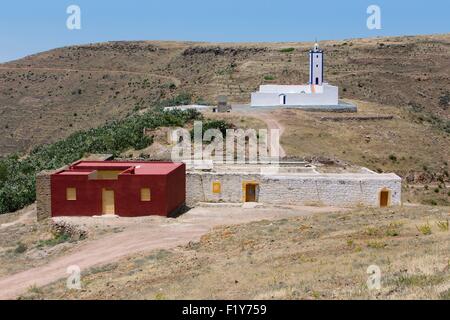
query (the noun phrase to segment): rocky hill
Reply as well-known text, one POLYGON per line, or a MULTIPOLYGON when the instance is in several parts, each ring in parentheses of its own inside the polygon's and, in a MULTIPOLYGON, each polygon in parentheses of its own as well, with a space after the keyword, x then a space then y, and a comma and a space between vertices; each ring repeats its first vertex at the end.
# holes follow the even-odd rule
MULTIPOLYGON (((308 75, 308 51, 312 43, 245 43, 235 44, 176 42, 146 42, 113 42, 60 48, 0 65, 0 156, 17 151, 26 151, 39 144, 53 142, 79 130, 95 127, 113 119, 121 118, 137 110, 151 106, 160 100, 170 98, 184 92, 192 94, 194 100, 214 102, 218 94, 228 95, 231 102, 240 103, 249 102, 251 92, 264 83, 306 83, 308 75)), ((404 108, 415 113, 424 126, 434 126, 440 130, 450 131, 450 34, 445 35, 324 41, 320 44, 326 52, 326 81, 339 85, 342 98, 356 99, 404 108)))

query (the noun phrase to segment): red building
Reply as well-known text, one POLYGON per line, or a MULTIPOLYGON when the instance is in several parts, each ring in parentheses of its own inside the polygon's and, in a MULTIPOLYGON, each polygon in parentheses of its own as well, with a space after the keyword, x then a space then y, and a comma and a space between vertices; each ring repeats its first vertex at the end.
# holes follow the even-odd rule
POLYGON ((185 163, 153 162, 123 162, 101 161, 80 161, 73 164, 67 169, 59 171, 51 176, 51 206, 52 216, 89 216, 111 214, 126 217, 130 217, 154 215, 166 216, 180 208, 185 202, 186 190, 185 163))

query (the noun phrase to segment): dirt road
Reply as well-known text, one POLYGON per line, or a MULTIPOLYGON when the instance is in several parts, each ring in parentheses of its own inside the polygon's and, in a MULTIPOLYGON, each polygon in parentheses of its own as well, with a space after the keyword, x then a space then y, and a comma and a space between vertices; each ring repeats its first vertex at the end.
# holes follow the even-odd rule
MULTIPOLYGON (((257 111, 259 112, 250 113, 250 115, 263 121, 267 124, 268 131, 269 130, 274 129, 278 129, 279 131, 280 139, 284 132, 285 128, 277 121, 272 113, 266 112, 261 112, 257 111)), ((280 142, 279 147, 279 152, 280 158, 283 158, 287 155, 280 142)), ((271 143, 270 140, 269 143, 271 143)))
MULTIPOLYGON (((67 268, 74 265, 79 266, 82 272, 91 267, 109 263, 125 256, 157 249, 168 249, 194 241, 198 241, 202 235, 206 233, 212 228, 219 225, 237 224, 264 219, 277 219, 294 216, 303 216, 315 213, 339 211, 339 208, 323 207, 262 207, 245 209, 241 207, 197 207, 177 219, 153 218, 146 220, 135 220, 128 218, 120 218, 108 221, 108 225, 117 226, 125 226, 125 230, 120 233, 111 234, 99 239, 90 241, 86 240, 74 248, 66 255, 55 259, 40 267, 34 268, 0 279, 0 299, 14 299, 32 286, 42 286, 68 276, 66 272, 67 268)), ((71 218, 72 222, 77 223, 87 222, 96 223, 94 218, 71 218)))

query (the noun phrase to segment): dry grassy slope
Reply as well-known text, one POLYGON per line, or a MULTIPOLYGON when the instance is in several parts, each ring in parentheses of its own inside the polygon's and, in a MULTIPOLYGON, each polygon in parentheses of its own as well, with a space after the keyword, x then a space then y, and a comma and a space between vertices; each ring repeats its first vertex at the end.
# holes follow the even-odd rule
MULTIPOLYGON (((77 130, 96 126, 110 119, 121 117, 132 111, 136 103, 146 106, 159 99, 172 96, 181 91, 192 92, 198 97, 213 101, 218 94, 229 94, 231 102, 248 102, 251 91, 266 81, 264 77, 271 74, 277 83, 303 83, 307 81, 308 73, 307 51, 312 43, 253 43, 231 44, 174 42, 114 42, 99 44, 61 48, 0 65, 0 155, 64 137, 77 130), (288 47, 296 48, 293 52, 285 53, 279 50, 288 47)), ((439 103, 441 97, 450 91, 450 34, 435 36, 400 37, 372 39, 357 39, 345 41, 326 41, 321 44, 326 51, 326 76, 328 81, 341 87, 343 97, 378 102, 395 106, 413 104, 442 118, 449 119, 449 107, 439 103)))
POLYGON ((171 250, 161 250, 126 258, 114 263, 83 272, 82 291, 66 290, 66 279, 24 294, 23 298, 44 299, 449 299, 450 290, 449 245, 449 231, 439 227, 437 222, 445 222, 448 217, 448 208, 413 206, 386 210, 378 209, 360 209, 348 212, 333 213, 271 221, 265 220, 241 225, 219 227, 203 236, 199 242, 171 250), (381 290, 370 291, 365 284, 368 278, 367 269, 372 264, 381 268, 381 290), (431 235, 424 234, 428 225, 431 235))
MULTIPOLYGON (((367 102, 350 100, 359 106, 358 116, 390 115, 394 118, 390 120, 360 121, 355 120, 337 121, 322 121, 323 116, 335 118, 348 116, 329 113, 303 112, 298 110, 277 110, 273 114, 285 128, 281 141, 288 155, 300 157, 335 158, 370 168, 382 172, 396 172, 411 182, 429 183, 432 179, 436 180, 439 176, 448 181, 448 164, 450 157, 450 138, 448 134, 429 125, 425 125, 414 117, 414 113, 409 112, 407 107, 396 107, 367 102)), ((445 197, 447 192, 444 188, 445 197)))

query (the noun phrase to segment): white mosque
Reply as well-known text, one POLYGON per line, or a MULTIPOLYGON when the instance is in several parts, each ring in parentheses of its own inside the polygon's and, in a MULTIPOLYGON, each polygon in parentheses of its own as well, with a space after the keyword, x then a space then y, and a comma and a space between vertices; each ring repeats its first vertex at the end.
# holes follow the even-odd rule
POLYGON ((251 107, 286 106, 292 107, 313 106, 326 106, 331 107, 339 105, 339 96, 338 87, 330 85, 324 81, 324 53, 316 42, 313 50, 310 50, 310 76, 308 85, 261 85, 258 92, 251 93, 251 107))

